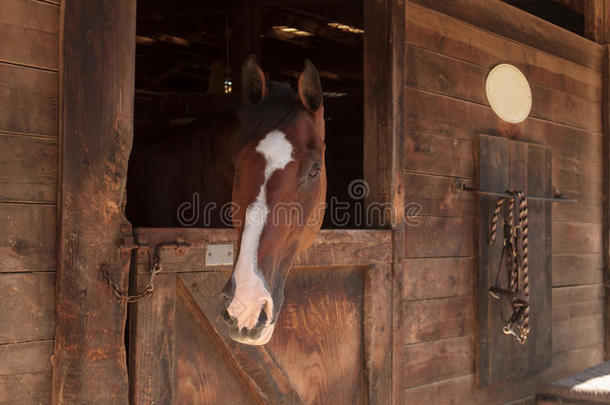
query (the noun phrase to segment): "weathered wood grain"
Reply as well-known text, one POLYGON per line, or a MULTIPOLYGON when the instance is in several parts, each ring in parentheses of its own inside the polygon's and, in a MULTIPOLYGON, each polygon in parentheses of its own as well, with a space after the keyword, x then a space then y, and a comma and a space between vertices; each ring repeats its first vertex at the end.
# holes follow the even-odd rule
MULTIPOLYGON (((129 254, 119 254, 120 237, 131 229, 124 216, 124 201, 126 174, 133 136, 133 116, 135 67, 136 1, 93 0, 84 2, 66 2, 62 4, 63 28, 63 46, 60 85, 62 97, 61 113, 62 121, 61 178, 59 250, 57 277, 57 323, 53 367, 53 403, 109 403, 127 405, 129 394, 125 342, 126 303, 116 298, 102 275, 101 266, 106 266, 111 277, 122 290, 128 289, 129 254)), ((43 97, 37 97, 33 104, 55 105, 43 97)), ((54 120, 55 132, 49 130, 37 132, 56 133, 57 110, 55 106, 54 120)), ((17 104, 18 111, 26 111, 31 107, 17 104)), ((54 95, 58 94, 55 80, 54 95)))
POLYGON ((588 316, 603 313, 604 309, 603 299, 604 295, 603 285, 599 284, 565 287, 553 288, 552 293, 553 306, 552 311, 553 321, 557 321, 584 316, 588 316))
POLYGON ((22 1, 18 0, 6 0, 3 4, 3 12, 0 16, 0 37, 3 41, 3 45, 0 49, 0 61, 1 61, 53 70, 58 70, 58 62, 59 50, 58 46, 59 30, 59 7, 33 0, 22 1))
POLYGON ((404 170, 415 172, 421 172, 432 174, 448 176, 467 177, 473 178, 474 174, 472 164, 472 145, 470 141, 462 139, 443 136, 411 130, 406 130, 405 143, 402 147, 406 155, 404 170))
POLYGON ((0 131, 57 136, 58 130, 58 73, 33 69, 25 67, 0 63, 0 131))
MULTIPOLYGON (((170 381, 175 387, 175 393, 172 403, 179 404, 200 405, 228 403, 233 404, 257 404, 261 401, 252 395, 230 362, 225 358, 225 354, 212 327, 188 294, 183 288, 178 288, 175 307, 175 330, 174 373, 170 381)), ((160 378, 159 383, 166 384, 164 380, 160 378)))
POLYGON ((452 297, 470 296, 473 292, 473 281, 474 265, 473 258, 469 257, 467 258, 439 258, 417 259, 405 259, 404 263, 405 267, 402 284, 404 289, 402 297, 406 300, 413 300, 452 297))
POLYGON ((57 202, 57 189, 58 147, 57 143, 49 140, 22 136, 14 136, 0 133, 0 201, 41 202, 57 202))
POLYGON ((51 381, 52 377, 51 358, 53 346, 52 340, 22 343, 0 345, 0 404, 46 404, 51 402, 51 381))
POLYGON ((569 254, 565 255, 561 254, 553 254, 552 261, 553 275, 552 279, 554 287, 566 286, 582 284, 600 284, 603 282, 602 261, 601 255, 597 254, 569 254))
MULTIPOLYGON (((406 205, 417 205, 421 206, 421 210, 420 215, 425 216, 471 217, 473 212, 472 203, 473 194, 470 192, 460 192, 457 187, 455 178, 448 177, 434 176, 418 173, 404 173, 405 197, 406 205)), ((465 181, 472 185, 472 181, 466 178, 465 181)))
MULTIPOLYGON (((477 232, 478 244, 478 281, 477 298, 479 329, 477 371, 480 385, 486 386, 540 372, 550 365, 552 356, 551 347, 551 211, 550 202, 528 201, 529 239, 529 276, 531 331, 525 344, 520 345, 502 333, 503 322, 499 311, 507 313, 510 308, 506 301, 499 302, 490 297, 488 290, 495 282, 503 251, 502 244, 502 224, 500 219, 498 226, 498 240, 493 246, 489 246, 489 233, 491 217, 497 199, 479 195, 478 200, 477 232)), ((498 191, 509 190, 520 190, 529 195, 549 195, 551 191, 551 153, 549 147, 512 141, 503 138, 480 135, 475 147, 475 160, 478 164, 475 186, 484 190, 498 191)), ((506 288, 507 272, 500 280, 502 288, 506 288)))
POLYGON ((490 389, 482 390, 476 388, 474 374, 451 378, 405 390, 404 395, 405 403, 414 403, 447 405, 459 403, 466 403, 476 405, 494 405, 507 404, 514 400, 535 394, 546 383, 569 375, 602 361, 603 357, 603 345, 594 345, 582 349, 578 349, 555 355, 553 361, 553 367, 548 369, 544 372, 535 376, 516 380, 511 384, 503 384, 490 389))
MULTIPOLYGON (((271 342, 264 346, 249 346, 237 343, 230 339, 228 327, 219 316, 220 292, 230 274, 229 272, 209 272, 205 273, 185 273, 180 276, 179 288, 183 289, 186 296, 193 300, 200 312, 207 320, 215 332, 215 338, 218 344, 214 350, 218 350, 224 353, 224 359, 236 370, 237 376, 247 388, 257 403, 267 403, 274 400, 281 403, 298 404, 302 403, 299 392, 293 388, 285 371, 279 367, 267 349, 271 342)), ((272 340, 276 337, 277 327, 272 340)))
POLYGON ((602 250, 602 225, 593 223, 565 222, 558 222, 554 221, 552 227, 552 237, 553 253, 566 254, 581 254, 596 253, 601 254, 602 250))
POLYGON ((53 205, 0 204, 0 227, 3 231, 0 237, 0 273, 45 270, 56 270, 56 242, 55 233, 56 227, 57 207, 53 205))
MULTIPOLYGON (((358 265, 376 263, 390 263, 392 259, 391 242, 391 230, 322 230, 312 245, 309 249, 297 255, 293 266, 317 266, 358 265)), ((165 247, 160 250, 160 257, 164 267, 164 272, 179 272, 229 270, 232 266, 209 266, 205 265, 206 245, 211 244, 232 244, 234 248, 234 258, 236 257, 237 235, 235 229, 155 228, 138 228, 136 232, 139 243, 153 246, 164 243, 175 243, 178 239, 192 246, 177 251, 172 247, 165 247)), ((148 273, 149 268, 145 266, 137 270, 148 273)))
POLYGON ((0 345, 7 343, 14 343, 53 338, 55 325, 54 319, 55 309, 55 274, 51 272, 41 272, 38 273, 0 274, 0 289, 3 293, 3 303, 0 307, 0 345))
POLYGON ((392 398, 392 299, 392 264, 387 264, 370 265, 364 274, 363 297, 363 315, 364 375, 366 382, 365 395, 367 404, 392 404, 392 398))
MULTIPOLYGON (((603 75, 603 93, 602 102, 603 126, 602 159, 603 164, 602 169, 602 191, 604 196, 602 206, 603 215, 602 226, 603 231, 602 238, 602 250, 603 278, 606 285, 610 285, 610 45, 605 45, 604 50, 603 75)), ((610 359, 610 311, 606 311, 605 324, 605 338, 604 343, 606 354, 606 360, 610 359)), ((610 6, 605 2, 605 21, 610 22, 610 6)), ((606 294, 606 307, 610 307, 610 294, 606 294)), ((605 39, 610 38, 610 34, 606 25, 605 39)))
MULTIPOLYGON (((130 329, 129 333, 130 345, 129 361, 130 367, 130 400, 132 404, 171 403, 175 401, 175 335, 176 309, 175 299, 176 295, 175 276, 171 274, 161 274, 156 278, 155 289, 152 297, 133 306, 130 316, 130 329)), ((146 286, 149 280, 147 276, 138 275, 132 279, 135 285, 134 291, 139 291, 146 286)), ((148 256, 139 253, 137 259, 137 265, 148 265, 148 256)))
POLYGON ((553 321, 553 334, 552 339, 553 353, 565 352, 574 349, 578 349, 594 345, 603 344, 604 336, 604 328, 603 313, 593 315, 559 320, 553 321))
POLYGON ((403 301, 400 315, 409 327, 405 331, 403 335, 403 344, 410 344, 427 341, 432 341, 445 338, 471 335, 474 331, 474 314, 473 299, 471 295, 466 297, 446 298, 429 300, 409 301, 403 301))
POLYGON ((400 209, 403 205, 402 180, 399 174, 403 157, 401 146, 403 142, 404 128, 403 96, 404 92, 404 65, 405 1, 364 1, 364 29, 367 33, 364 37, 364 127, 363 170, 364 178, 370 185, 370 191, 366 203, 375 202, 379 203, 394 202, 394 212, 384 212, 386 224, 392 217, 401 219, 400 209))
POLYGON ((472 234, 473 226, 472 218, 434 217, 414 216, 407 220, 407 224, 405 232, 405 258, 412 258, 438 257, 457 256, 463 257, 473 255, 473 242, 472 238, 464 237, 464 234, 468 235, 472 234))
MULTIPOLYGON (((271 355, 289 377, 292 384, 304 403, 336 403, 363 404, 365 395, 363 345, 364 324, 363 301, 365 269, 356 267, 346 267, 330 271, 323 269, 305 269, 292 271, 285 289, 286 297, 282 315, 268 348, 271 355)), ((374 398, 382 393, 372 393, 374 398)))
POLYGON ((476 0, 411 0, 411 1, 454 17, 498 35, 512 39, 521 43, 586 67, 600 73, 602 64, 601 46, 578 35, 563 29, 549 22, 500 1, 476 0), (511 18, 507 19, 508 14, 511 18))
POLYGON ((409 87, 405 88, 405 118, 407 127, 416 130, 444 135, 457 138, 472 139, 473 135, 479 133, 502 136, 513 139, 546 145, 552 147, 554 155, 593 162, 601 162, 601 148, 602 136, 598 134, 533 118, 529 118, 520 124, 511 124, 503 121, 487 106, 437 94, 430 93, 420 89, 409 87))
MULTIPOLYGON (((405 83, 425 90, 482 104, 489 105, 485 91, 485 84, 490 68, 477 65, 430 51, 412 46, 407 46, 407 66, 405 83)), ((542 119, 576 127, 595 132, 600 132, 602 127, 601 112, 599 108, 599 99, 591 100, 566 92, 560 87, 549 88, 532 81, 530 85, 532 93, 532 109, 530 115, 542 119)))
MULTIPOLYGON (((525 73, 529 80, 552 89, 561 89, 568 93, 594 101, 600 101, 602 92, 601 65, 595 69, 590 69, 543 51, 534 47, 527 46, 500 36, 485 29, 408 2, 407 7, 409 18, 405 40, 410 44, 427 49, 489 69, 498 63, 509 61, 525 73)), ((597 49, 601 59, 601 49, 594 44, 597 49)))
POLYGON ((404 348, 404 359, 400 359, 402 365, 405 369, 404 379, 400 385, 405 389, 457 376, 471 374, 474 369, 474 356, 473 352, 474 346, 472 336, 465 336, 409 345, 404 348))

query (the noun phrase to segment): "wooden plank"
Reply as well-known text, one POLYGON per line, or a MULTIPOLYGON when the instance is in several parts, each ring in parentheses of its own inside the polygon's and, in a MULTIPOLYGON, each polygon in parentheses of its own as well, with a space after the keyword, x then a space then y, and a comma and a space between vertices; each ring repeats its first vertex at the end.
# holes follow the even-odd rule
POLYGON ((474 174, 472 164, 472 143, 467 140, 443 136, 411 130, 407 130, 403 150, 406 155, 404 170, 415 172, 421 172, 432 174, 448 176, 467 177, 473 178, 474 174))
POLYGON ((602 253, 602 225, 593 223, 565 222, 558 222, 554 221, 552 225, 552 233, 553 237, 552 241, 553 249, 553 253, 566 254, 575 254, 602 253))
POLYGON ((54 334, 55 322, 55 274, 50 272, 40 273, 0 274, 0 288, 3 292, 3 303, 0 307, 0 323, 3 327, 0 331, 0 345, 8 343, 14 343, 52 338, 54 334))
MULTIPOLYGON (((603 155, 602 180, 603 184, 602 188, 604 197, 602 206, 603 216, 602 252, 603 274, 604 282, 606 286, 610 285, 610 45, 605 45, 603 80, 603 97, 602 101, 603 121, 604 130, 602 147, 603 155)), ((610 310, 607 310, 605 320, 605 340, 606 360, 610 359, 610 310)), ((610 307, 610 292, 607 288, 606 293, 606 307, 610 307)), ((606 11, 610 13, 610 5, 606 11)), ((606 20, 610 22, 610 17, 606 20)))
POLYGON ((549 22, 497 0, 492 1, 484 0, 411 0, 412 2, 428 7, 486 30, 529 46, 560 57, 591 69, 600 72, 602 67, 601 46, 578 35, 563 29, 549 22))
POLYGON ((456 178, 451 178, 438 176, 434 176, 418 173, 404 173, 405 196, 406 206, 413 206, 417 205, 421 207, 420 215, 425 216, 472 217, 472 202, 473 194, 469 192, 458 192, 456 185, 456 178))
POLYGON ((603 269, 602 256, 599 254, 572 254, 564 255, 554 254, 552 260, 553 278, 552 276, 553 287, 566 286, 581 284, 601 284, 603 281, 603 269))
POLYGON ((0 345, 0 404, 46 404, 51 402, 51 385, 52 377, 51 358, 53 346, 52 340, 0 345))
POLYGON ((410 344, 441 339, 445 338, 472 335, 474 331, 474 316, 473 299, 470 295, 466 297, 448 298, 404 302, 402 312, 399 316, 410 326, 403 334, 403 344, 410 344))
MULTIPOLYGON (((175 325, 176 318, 175 301, 176 293, 175 278, 174 274, 161 274, 156 278, 154 294, 149 298, 134 305, 130 314, 130 330, 129 334, 130 344, 129 362, 130 366, 130 399, 132 404, 171 403, 175 401, 175 325)), ((138 275, 132 279, 135 284, 135 291, 139 291, 146 286, 150 278, 144 275, 138 275)), ((147 256, 144 251, 139 251, 137 257, 137 265, 149 265, 147 256)))
POLYGON ((397 226, 393 233, 392 241, 393 261, 392 269, 393 273, 392 278, 392 341, 391 345, 392 361, 392 405, 400 405, 404 403, 403 395, 404 391, 401 383, 407 370, 402 365, 399 359, 404 358, 404 341, 403 337, 410 326, 405 323, 404 314, 405 316, 403 296, 404 290, 403 282, 406 269, 404 262, 404 248, 405 222, 397 226))
POLYGON ((553 159, 553 186, 559 192, 565 192, 566 195, 574 195, 578 199, 601 199, 603 187, 602 172, 602 162, 588 162, 579 160, 557 157, 553 159))
POLYGON ((411 218, 406 228, 405 235, 405 258, 443 257, 456 256, 464 257, 473 255, 473 239, 464 236, 464 232, 468 232, 472 229, 473 223, 472 218, 434 217, 435 216, 425 217, 416 216, 411 218))
MULTIPOLYGON (((171 325, 175 330, 175 351, 172 355, 174 363, 175 372, 170 381, 175 387, 175 400, 161 403, 216 404, 226 403, 235 404, 260 404, 260 399, 250 393, 249 388, 242 380, 231 361, 228 362, 213 328, 190 297, 186 296, 183 289, 179 288, 177 292, 175 310, 176 314, 175 325, 171 325)), ((163 385, 168 383, 162 380, 156 380, 163 385)))
POLYGON ((603 285, 597 284, 592 285, 578 286, 553 288, 552 293, 553 306, 552 311, 552 315, 553 321, 563 320, 571 318, 601 314, 605 311, 603 302, 604 292, 603 285))
POLYGON ((364 37, 364 122, 363 175, 370 187, 370 191, 367 202, 387 202, 390 187, 389 180, 391 165, 388 149, 390 145, 390 133, 388 129, 391 107, 390 102, 392 89, 388 85, 391 75, 390 65, 392 52, 389 40, 389 12, 391 8, 390 1, 364 1, 364 29, 366 33, 364 37))
POLYGON ((3 45, 0 49, 0 61, 13 63, 53 70, 57 70, 59 51, 58 47, 59 29, 59 7, 53 5, 31 0, 24 1, 14 0, 6 0, 3 5, 3 12, 0 16, 0 38, 3 38, 3 45))
MULTIPOLYGON (((367 267, 361 266, 347 266, 333 269, 315 268, 296 269, 289 274, 285 290, 285 300, 282 314, 271 341, 265 346, 276 363, 287 375, 292 386, 304 403, 316 403, 357 404, 366 403, 366 397, 378 401, 387 394, 377 391, 366 393, 367 384, 381 377, 376 370, 386 373, 376 367, 382 364, 368 356, 373 354, 364 345, 365 308, 368 304, 363 302, 367 267), (371 368, 370 380, 365 373, 367 359, 371 368)), ((386 271, 378 266, 377 270, 386 271)), ((387 380, 379 383, 388 384, 387 380)), ((388 314, 379 315, 384 318, 388 314)))
MULTIPOLYGON (((412 46, 407 46, 406 84, 429 91, 482 104, 489 105, 485 91, 485 82, 490 69, 485 66, 480 66, 451 57, 412 46)), ((592 100, 577 96, 564 90, 560 87, 550 88, 532 81, 530 85, 532 94, 532 108, 530 116, 596 132, 600 132, 602 127, 599 99, 592 100)))
POLYGON ((604 338, 604 325, 603 314, 599 313, 594 315, 557 320, 553 321, 553 332, 552 341, 553 353, 565 352, 573 349, 577 349, 595 345, 603 344, 604 338))
POLYGON ((601 44, 607 44, 610 38, 608 30, 608 22, 606 8, 610 7, 610 3, 606 0, 583 0, 583 10, 585 26, 585 37, 601 44))
POLYGON ((57 273, 57 324, 53 364, 53 403, 99 403, 128 404, 129 391, 125 347, 126 303, 117 300, 101 273, 101 265, 106 266, 112 279, 122 290, 127 290, 129 269, 129 255, 118 251, 121 235, 131 230, 124 216, 124 201, 127 166, 133 135, 134 78, 136 1, 92 0, 85 2, 62 2, 62 13, 64 20, 62 61, 60 84, 62 98, 61 109, 61 178, 59 250, 60 257, 57 273))
POLYGON ((474 357, 473 350, 474 346, 472 336, 465 336, 409 345, 404 348, 404 356, 401 360, 401 366, 405 368, 405 375, 401 385, 405 389, 461 375, 471 374, 474 369, 474 357))
POLYGON ((533 118, 528 119, 520 124, 510 124, 497 117, 489 107, 479 104, 427 92, 416 88, 409 87, 405 88, 405 117, 407 127, 415 130, 433 133, 463 139, 472 139, 474 134, 481 133, 503 136, 508 138, 550 146, 553 150, 553 155, 592 162, 602 162, 601 151, 602 136, 598 134, 533 118))
POLYGON ((388 264, 371 265, 365 273, 363 302, 364 310, 363 316, 364 352, 367 403, 380 405, 392 403, 392 353, 390 349, 392 342, 392 265, 388 264))
POLYGON ((452 297, 458 297, 472 295, 473 291, 473 258, 442 258, 420 259, 405 259, 405 265, 407 270, 404 272, 402 284, 404 289, 403 294, 404 299, 413 300, 452 297))
POLYGON ((444 405, 449 405, 459 403, 494 405, 506 404, 518 399, 537 393, 544 384, 559 378, 563 377, 600 362, 603 357, 603 345, 595 345, 558 354, 554 357, 553 366, 542 373, 529 377, 517 380, 511 384, 504 384, 496 386, 492 389, 479 389, 475 384, 475 376, 471 374, 447 379, 431 383, 404 390, 405 403, 420 403, 444 405))
POLYGON ((0 200, 7 201, 34 202, 55 202, 57 198, 57 185, 58 147, 57 143, 50 140, 19 136, 13 136, 0 133, 0 200))
POLYGON ((406 42, 427 49, 489 69, 499 63, 509 61, 525 73, 529 80, 549 88, 560 89, 568 93, 594 101, 601 101, 602 85, 599 69, 595 71, 542 51, 499 36, 491 32, 426 8, 407 3, 408 12, 411 16, 407 29, 406 42))
MULTIPOLYGON (((306 266, 325 266, 358 265, 376 263, 391 263, 391 230, 321 230, 311 247, 307 250, 297 255, 293 267, 306 266)), ((230 269, 231 265, 219 266, 205 266, 206 248, 209 244, 233 244, 235 253, 232 258, 236 258, 237 234, 234 229, 156 228, 137 228, 136 233, 139 243, 153 246, 164 243, 175 243, 179 238, 192 246, 177 252, 172 246, 160 249, 160 256, 164 266, 164 272, 180 272, 226 270, 230 269)), ((138 270, 148 273, 149 269, 145 266, 138 270)))
POLYGON ((364 178, 371 188, 365 203, 393 203, 393 212, 388 213, 384 211, 386 224, 391 222, 389 216, 400 221, 402 217, 401 209, 404 205, 402 191, 402 179, 399 175, 403 157, 402 149, 404 133, 404 56, 405 2, 385 0, 381 1, 365 0, 364 5, 364 29, 366 33, 364 37, 364 149, 364 178))
POLYGON ((0 116, 0 131, 57 136, 58 130, 58 77, 57 73, 0 63, 0 116))
POLYGON ((44 205, 0 204, 0 227, 3 231, 0 241, 0 273, 9 272, 56 270, 56 242, 55 233, 56 227, 57 207, 50 205, 44 205))
MULTIPOLYGON (((528 204, 529 236, 529 261, 530 307, 531 323, 532 327, 528 339, 529 352, 528 359, 528 373, 540 371, 550 366, 552 362, 552 296, 552 263, 551 228, 552 214, 550 202, 529 200, 528 204)), ((529 144, 526 153, 526 177, 527 185, 526 194, 531 195, 552 195, 552 160, 550 148, 529 144)))

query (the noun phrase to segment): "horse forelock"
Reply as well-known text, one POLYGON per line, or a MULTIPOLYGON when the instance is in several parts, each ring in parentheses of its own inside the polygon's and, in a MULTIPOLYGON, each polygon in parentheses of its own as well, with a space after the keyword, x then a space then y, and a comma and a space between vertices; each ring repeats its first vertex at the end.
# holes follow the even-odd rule
POLYGON ((300 111, 305 109, 300 102, 298 96, 287 83, 272 82, 268 82, 268 93, 265 98, 251 108, 246 115, 243 124, 243 141, 247 142, 259 136, 263 136, 273 130, 282 129, 286 127, 294 121, 300 111))

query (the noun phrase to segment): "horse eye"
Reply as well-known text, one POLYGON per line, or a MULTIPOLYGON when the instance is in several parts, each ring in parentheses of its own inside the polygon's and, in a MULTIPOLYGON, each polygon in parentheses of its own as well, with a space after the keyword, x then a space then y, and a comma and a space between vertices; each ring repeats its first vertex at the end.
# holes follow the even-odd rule
POLYGON ((321 170, 319 165, 317 163, 313 165, 312 166, 308 173, 309 177, 315 178, 316 177, 317 177, 320 171, 321 170))

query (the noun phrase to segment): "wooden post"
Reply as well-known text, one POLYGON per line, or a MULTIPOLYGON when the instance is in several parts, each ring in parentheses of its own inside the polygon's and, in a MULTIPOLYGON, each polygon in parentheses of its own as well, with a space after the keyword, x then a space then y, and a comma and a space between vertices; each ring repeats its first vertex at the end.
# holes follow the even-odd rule
POLYGON ((606 360, 610 360, 610 45, 605 45, 604 54, 603 79, 603 88, 602 105, 603 113, 602 117, 603 121, 603 153, 602 157, 603 167, 603 191, 604 195, 603 212, 603 242, 602 246, 603 258, 603 267, 606 299, 605 312, 605 337, 604 341, 605 349, 605 356, 606 360))
POLYGON ((604 44, 610 42, 610 24, 610 0, 585 0, 584 5, 585 29, 585 36, 590 39, 599 43, 604 44))
POLYGON ((63 28, 63 50, 60 72, 60 109, 61 159, 59 257, 57 276, 56 338, 53 359, 53 404, 128 404, 128 385, 124 338, 126 314, 126 304, 115 298, 99 267, 106 265, 114 281, 127 290, 129 254, 119 254, 121 232, 129 232, 130 227, 123 214, 127 164, 132 142, 135 57, 136 0, 62 1, 63 28))
POLYGON ((233 0, 231 24, 230 57, 231 73, 233 84, 233 92, 239 92, 241 89, 241 67, 246 57, 252 54, 256 56, 258 63, 265 69, 264 65, 261 60, 261 42, 260 38, 261 26, 261 9, 248 0, 233 0))
POLYGON ((393 203, 392 219, 385 209, 386 218, 375 218, 376 222, 383 222, 387 227, 393 219, 395 226, 402 216, 404 202, 401 171, 402 167, 402 144, 404 137, 404 105, 403 101, 404 87, 404 40, 405 8, 404 1, 383 1, 365 0, 364 7, 364 146, 364 178, 371 188, 366 203, 393 203))

